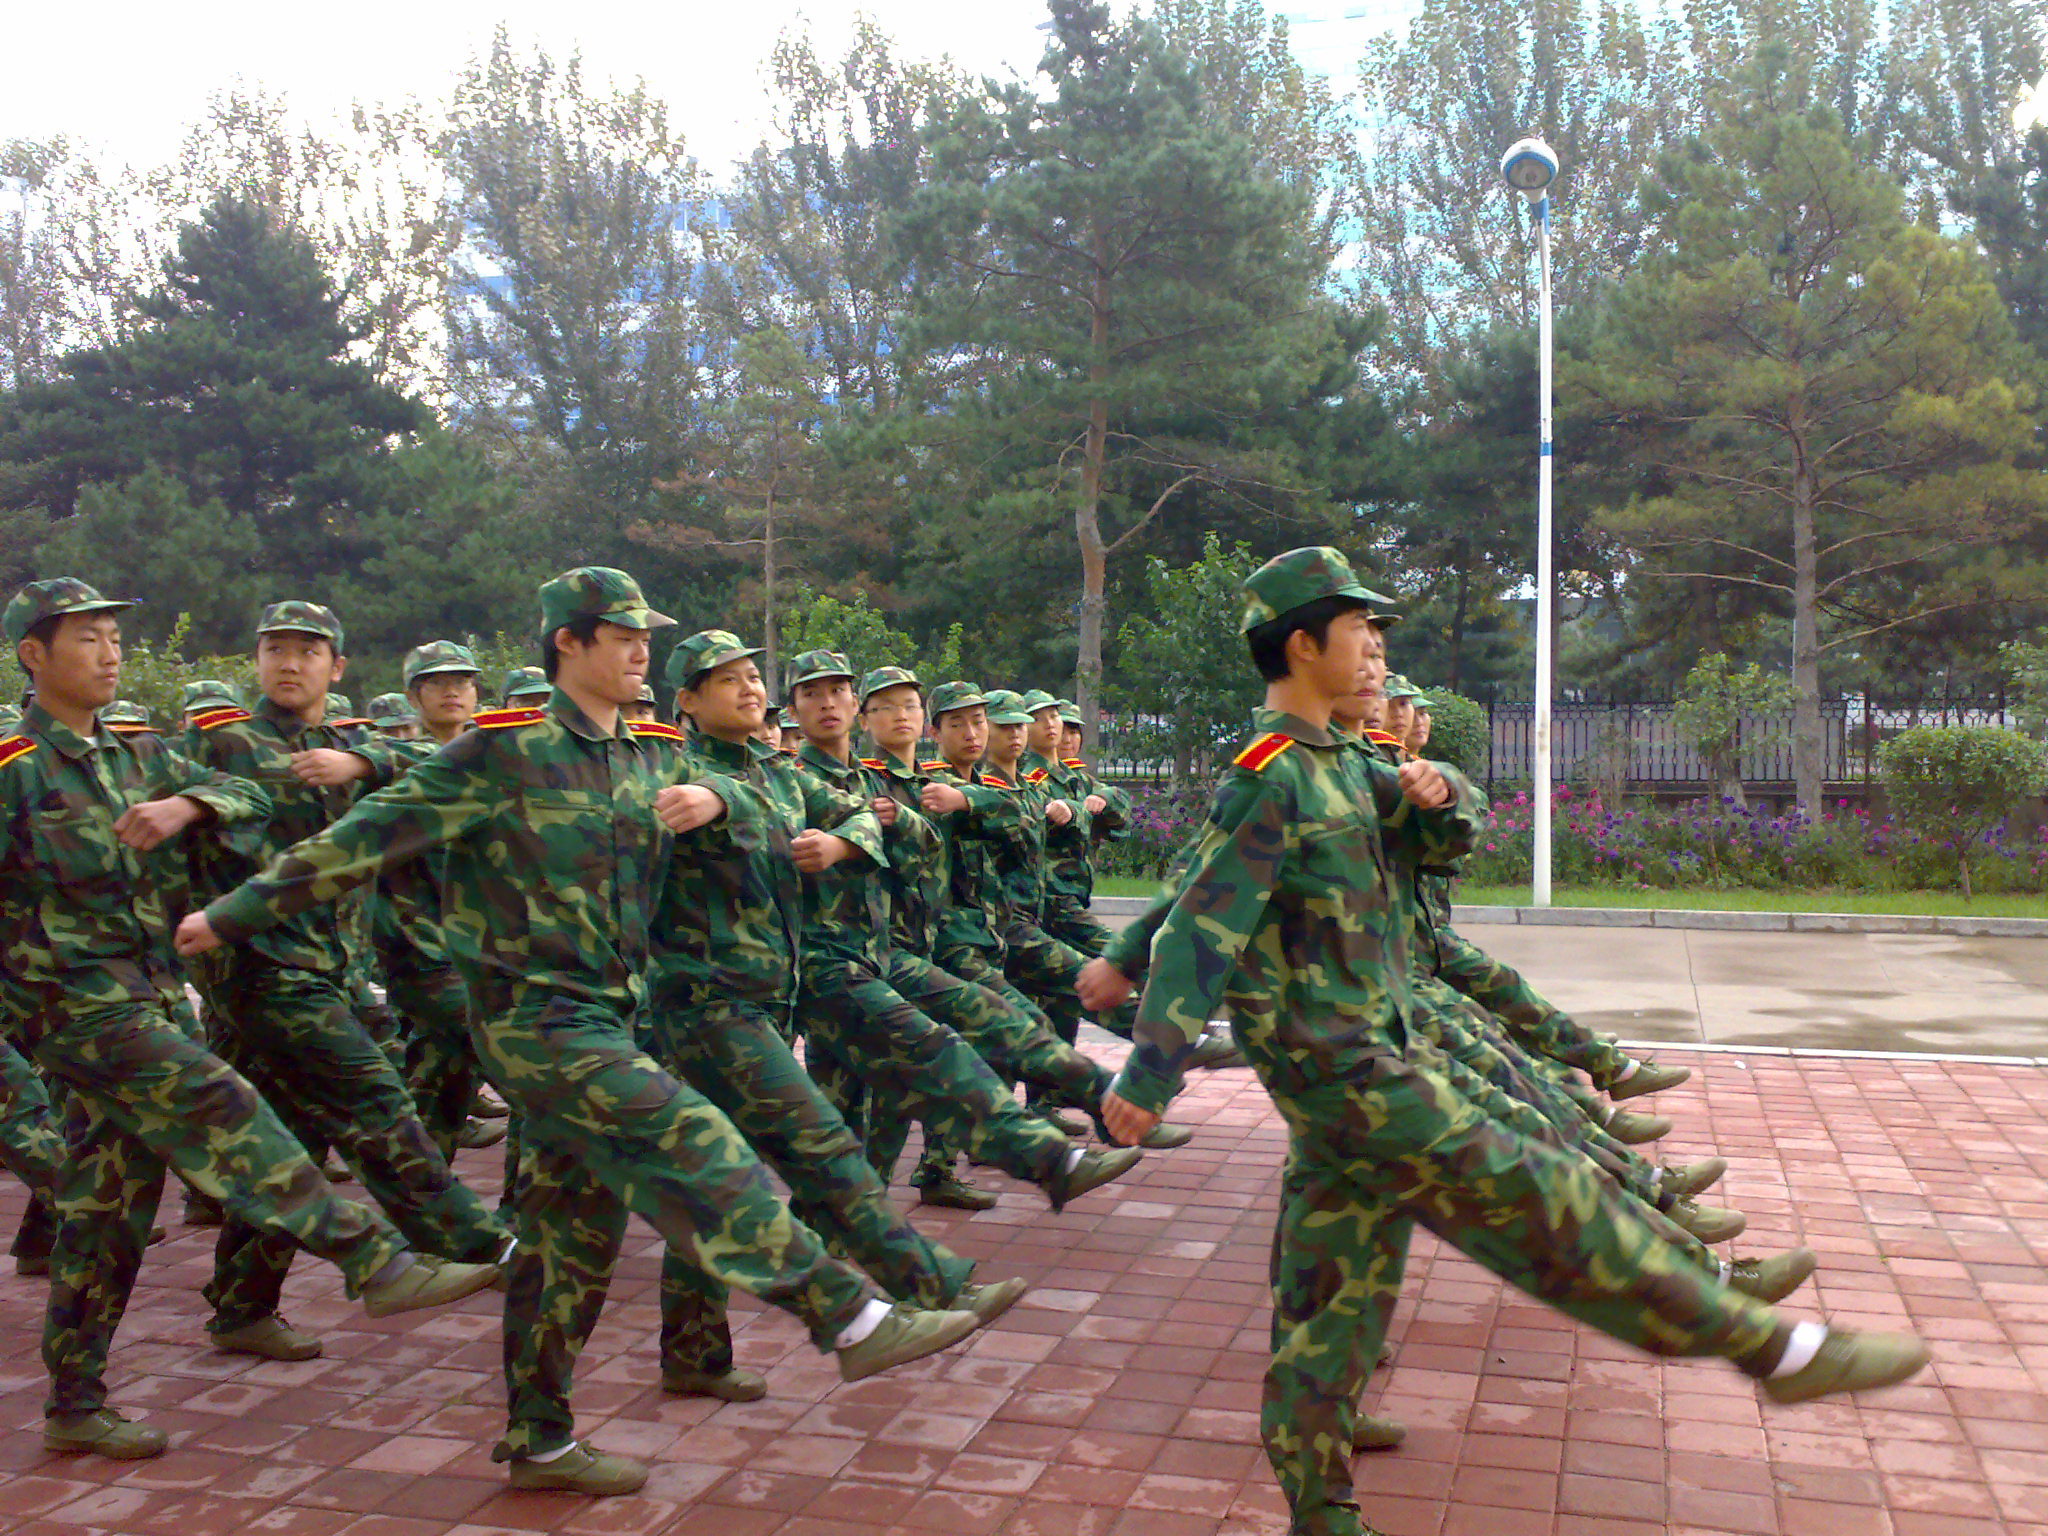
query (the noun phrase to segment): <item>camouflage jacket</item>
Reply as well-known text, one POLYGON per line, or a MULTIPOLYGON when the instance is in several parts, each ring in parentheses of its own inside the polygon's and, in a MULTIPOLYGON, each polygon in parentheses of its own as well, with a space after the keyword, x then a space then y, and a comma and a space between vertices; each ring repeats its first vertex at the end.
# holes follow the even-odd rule
POLYGON ((560 998, 595 1004, 629 1017, 644 1001, 651 914, 669 838, 653 816, 653 801, 675 774, 662 746, 638 739, 623 719, 607 735, 558 689, 544 708, 485 712, 476 725, 392 784, 365 797, 330 828, 286 851, 262 873, 212 903, 206 912, 226 942, 244 942, 438 847, 447 850, 442 910, 447 945, 481 1017, 544 1009, 560 998))
POLYGON ((1222 778, 1178 885, 1161 893, 1151 914, 1113 940, 1107 958, 1126 975, 1148 974, 1135 1026, 1135 1045, 1116 1090, 1141 1107, 1161 1111, 1178 1089, 1183 1060, 1222 1002, 1241 1020, 1268 1029, 1288 1058, 1284 1079, 1268 1085, 1281 1092, 1353 1074, 1373 1057, 1402 1050, 1411 1004, 1407 914, 1394 911, 1393 861, 1412 852, 1427 862, 1440 862, 1468 850, 1484 810, 1482 798, 1456 770, 1443 770, 1457 794, 1450 806, 1423 813, 1402 797, 1394 767, 1345 738, 1282 713, 1260 710, 1257 735, 1222 778))
POLYGON ((935 818, 947 848, 951 894, 940 926, 939 951, 965 946, 1001 954, 1006 950, 1001 934, 1009 919, 1010 903, 997 857, 997 845, 1006 837, 1022 835, 1021 825, 1030 815, 1026 800, 1004 779, 978 772, 963 777, 942 760, 935 759, 919 765, 932 782, 960 789, 968 801, 965 809, 935 818))
MULTIPOLYGON (((987 763, 982 764, 981 784, 1012 794, 1020 814, 999 824, 988 824, 981 837, 987 844, 1000 878, 1006 921, 1040 922, 1047 904, 1047 837, 1050 826, 1044 813, 1051 800, 1065 797, 1054 784, 1048 769, 1029 767, 1029 759, 1020 760, 1014 777, 1007 776, 987 763)), ((1077 805, 1075 821, 1086 822, 1085 808, 1077 805)))
POLYGON ((31 704, 17 734, 0 740, 0 966, 11 1006, 26 1011, 58 995, 73 1003, 104 1004, 151 1000, 183 985, 169 942, 176 914, 165 891, 166 856, 187 840, 213 836, 198 826, 149 854, 140 854, 113 837, 113 822, 133 805, 181 794, 206 807, 220 827, 259 821, 270 812, 270 799, 257 785, 196 765, 153 734, 120 736, 102 727, 86 738, 31 704))
MULTIPOLYGON (((265 699, 252 712, 228 706, 196 716, 190 734, 196 758, 210 768, 252 781, 266 791, 273 807, 267 820, 246 822, 200 845, 194 877, 202 897, 217 897, 261 871, 288 848, 326 828, 366 790, 388 783, 407 766, 395 743, 367 737, 360 727, 327 723, 309 728, 265 699), (293 753, 318 747, 352 752, 371 766, 369 779, 331 789, 306 785, 292 773, 289 760, 293 753)), ((347 972, 351 956, 350 924, 361 924, 357 910, 328 906, 300 914, 252 939, 251 950, 278 965, 309 971, 347 972)))
POLYGON ((871 800, 885 796, 898 804, 896 821, 883 829, 889 864, 883 875, 888 900, 891 946, 926 958, 936 953, 951 897, 951 854, 945 835, 921 810, 921 791, 932 781, 931 758, 917 758, 907 764, 886 756, 859 758, 866 796, 871 800))
MULTIPOLYGON (((385 975, 442 969, 452 964, 441 917, 442 890, 446 882, 446 849, 436 848, 406 863, 384 870, 365 895, 370 939, 377 964, 385 975)), ((395 753, 412 765, 430 759, 440 746, 431 739, 392 743, 395 753)))
MULTIPOLYGON (((867 805, 874 795, 860 762, 840 763, 805 740, 791 759, 802 777, 860 805, 866 812, 875 843, 865 847, 859 839, 849 839, 869 853, 872 861, 845 861, 818 875, 804 877, 804 945, 807 956, 856 962, 877 969, 885 963, 890 938, 890 889, 884 878, 888 861, 888 837, 867 805)), ((836 825, 820 828, 838 833, 836 825)))
POLYGON ((726 800, 726 814, 707 826, 677 837, 657 898, 651 979, 657 1006, 666 1009, 736 998, 786 1016, 799 984, 805 955, 806 878, 790 859, 790 841, 811 826, 845 838, 874 858, 882 849, 881 827, 860 797, 842 793, 800 769, 792 756, 751 739, 735 744, 699 732, 679 754, 679 776, 709 783, 726 800))
POLYGON ((1047 899, 1054 906, 1088 908, 1094 890, 1093 851, 1100 843, 1128 836, 1129 800, 1120 792, 1100 782, 1080 759, 1045 759, 1031 753, 1024 761, 1028 769, 1045 771, 1047 785, 1055 795, 1074 805, 1078 815, 1065 825, 1046 825, 1047 899), (1102 812, 1089 812, 1085 802, 1092 796, 1100 796, 1106 802, 1102 812))

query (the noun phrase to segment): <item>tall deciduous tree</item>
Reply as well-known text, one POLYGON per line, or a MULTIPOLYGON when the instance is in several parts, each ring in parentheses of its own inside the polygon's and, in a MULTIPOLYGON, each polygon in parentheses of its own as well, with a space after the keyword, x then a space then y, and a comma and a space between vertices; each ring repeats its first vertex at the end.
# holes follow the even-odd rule
POLYGON ((941 127, 929 182, 915 194, 902 234, 932 279, 912 339, 924 355, 976 361, 972 385, 951 398, 945 429, 985 447, 991 432, 1036 444, 1039 496, 1069 500, 1080 567, 1076 696, 1089 720, 1101 691, 1109 561, 1189 488, 1207 483, 1285 499, 1288 465, 1230 444, 1230 425, 1305 371, 1332 322, 1316 300, 1322 265, 1304 237, 1309 194, 1272 174, 1246 136, 1208 118, 1194 77, 1145 19, 1112 26, 1105 4, 1052 0, 1053 38, 1041 64, 1044 91, 994 83, 941 127))
POLYGON ((1584 364, 1566 368, 1565 390, 1636 429, 1649 490, 1608 518, 1615 532, 1644 554, 1639 576, 1745 587, 1791 617, 1795 785, 1801 804, 1815 806, 1822 790, 1821 659, 1886 631, 2011 594, 2015 573, 1982 563, 1980 553, 2037 528, 2048 507, 2041 478, 2014 465, 2032 437, 2032 397, 2003 307, 1983 263, 1969 246, 1904 219, 1897 182, 1860 162, 1833 109, 1809 101, 1767 57, 1702 138, 1668 154, 1651 193, 1674 243, 1649 259, 1617 292, 1611 323, 1584 364))

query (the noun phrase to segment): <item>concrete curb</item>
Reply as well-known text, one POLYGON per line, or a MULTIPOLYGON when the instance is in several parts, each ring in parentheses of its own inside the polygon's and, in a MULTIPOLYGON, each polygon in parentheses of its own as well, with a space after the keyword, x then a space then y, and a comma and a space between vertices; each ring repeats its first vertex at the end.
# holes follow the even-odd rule
MULTIPOLYGON (((1541 909, 1513 906, 1459 904, 1454 911, 1458 922, 1477 924, 1682 929, 1720 931, 1929 934, 1962 937, 2048 938, 2048 919, 1890 914, 1555 907, 1541 909)), ((1092 905, 1095 912, 1106 917, 1134 918, 1144 912, 1148 899, 1132 897, 1097 897, 1092 905)))

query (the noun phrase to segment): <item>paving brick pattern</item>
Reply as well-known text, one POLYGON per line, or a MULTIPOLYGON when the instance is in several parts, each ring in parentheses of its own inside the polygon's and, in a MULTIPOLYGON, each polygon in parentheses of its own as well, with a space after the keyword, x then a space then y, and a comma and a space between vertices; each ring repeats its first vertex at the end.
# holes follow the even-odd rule
MULTIPOLYGON (((655 1386, 657 1247, 639 1227, 579 1376, 581 1432, 657 1466, 644 1496, 598 1502, 508 1491, 487 1450, 500 1425, 497 1318, 487 1296, 439 1313, 371 1322, 344 1300, 332 1272, 303 1259, 290 1282, 290 1319, 325 1336, 325 1359, 286 1366, 208 1352, 200 1333, 212 1234, 179 1227, 150 1256, 115 1357, 114 1400, 172 1431, 171 1452, 142 1465, 46 1456, 39 1447, 41 1281, 0 1277, 0 1530, 25 1536, 431 1536, 560 1531, 586 1536, 874 1536, 883 1530, 965 1536, 1243 1536, 1286 1528, 1255 1434, 1267 1312, 1264 1279, 1283 1134, 1248 1072, 1203 1074, 1176 1107, 1201 1136, 1057 1218, 1018 1185, 988 1214, 923 1213, 921 1222, 998 1275, 1025 1274, 1036 1288, 1005 1320, 964 1349, 849 1388, 788 1320, 742 1299, 735 1318, 742 1361, 770 1374, 771 1397, 747 1406, 667 1399, 655 1386)), ((2038 1068, 1904 1058, 1748 1057, 1664 1049, 1697 1075, 1657 1104, 1680 1123, 1665 1150, 1678 1159, 1717 1148, 1735 1164, 1723 1190, 1752 1220, 1744 1252, 1811 1242, 1825 1263, 1796 1309, 1853 1325, 1917 1328, 1933 1342, 1937 1365, 1917 1383, 1870 1399, 1765 1411, 1747 1381, 1717 1362, 1653 1363, 1553 1315, 1429 1239, 1419 1237, 1378 1403, 1412 1426, 1407 1447, 1358 1465, 1367 1516, 1392 1536, 2048 1536, 2048 1075, 2038 1068)), ((479 1189, 495 1184, 495 1149, 462 1159, 479 1189)), ((19 1216, 20 1189, 0 1183, 0 1223, 19 1216)))

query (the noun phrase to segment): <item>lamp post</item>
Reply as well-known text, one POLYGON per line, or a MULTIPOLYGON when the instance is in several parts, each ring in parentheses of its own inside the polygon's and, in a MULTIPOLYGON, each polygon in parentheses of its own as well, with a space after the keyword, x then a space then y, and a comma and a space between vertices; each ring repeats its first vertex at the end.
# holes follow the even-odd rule
POLYGON ((1508 185, 1530 202, 1539 240, 1539 416, 1534 714, 1532 725, 1533 831, 1532 903, 1538 908, 1551 905, 1552 843, 1552 616, 1554 575, 1552 494, 1553 490, 1553 350, 1549 223, 1549 189, 1560 169, 1556 154, 1539 138, 1529 137, 1512 144, 1502 157, 1501 172, 1508 185))

